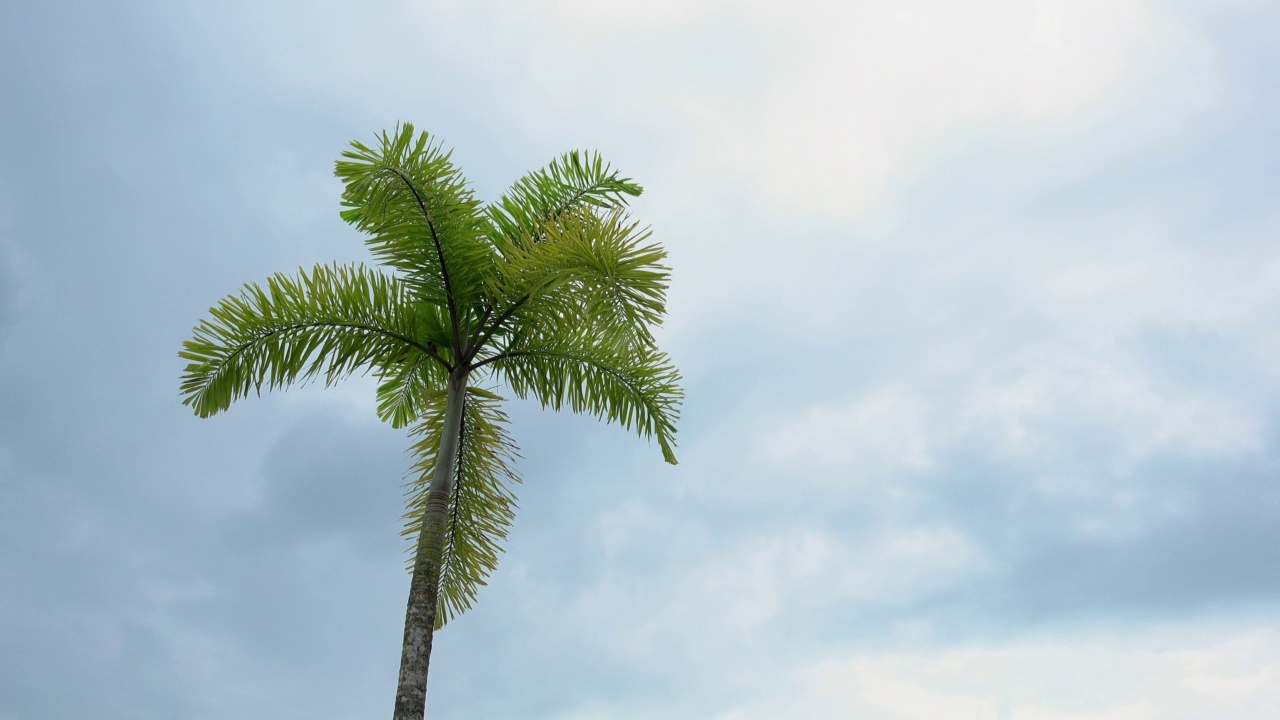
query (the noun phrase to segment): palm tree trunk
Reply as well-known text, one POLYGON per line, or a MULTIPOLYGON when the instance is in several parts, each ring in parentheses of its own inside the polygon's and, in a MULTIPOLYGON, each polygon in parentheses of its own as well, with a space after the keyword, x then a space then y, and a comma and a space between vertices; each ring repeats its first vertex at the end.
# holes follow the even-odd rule
POLYGON ((466 395, 467 374, 451 377, 435 473, 429 489, 417 546, 406 615, 400 671, 393 720, 422 720, 425 716, 426 687, 437 609, 441 557, 446 524, 449 496, 452 491, 466 395))

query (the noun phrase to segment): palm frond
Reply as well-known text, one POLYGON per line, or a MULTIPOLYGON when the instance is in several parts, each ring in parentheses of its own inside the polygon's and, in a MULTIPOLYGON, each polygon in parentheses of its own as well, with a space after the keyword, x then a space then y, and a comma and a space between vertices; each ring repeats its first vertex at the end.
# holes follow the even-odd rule
POLYGON ((643 437, 656 439, 667 463, 675 464, 675 428, 683 395, 679 385, 680 375, 667 355, 650 346, 625 347, 596 344, 583 337, 544 338, 520 340, 483 362, 490 363, 515 394, 522 398, 535 397, 545 407, 557 410, 567 406, 576 413, 587 413, 636 431, 643 437))
MULTIPOLYGON (((478 591, 496 567, 501 547, 513 520, 516 503, 510 486, 521 481, 513 466, 519 452, 505 429, 509 419, 499 408, 501 398, 480 388, 468 388, 453 488, 449 501, 441 563, 437 629, 472 606, 478 591)), ((445 410, 445 392, 432 392, 424 401, 433 408, 415 429, 413 479, 407 484, 408 508, 403 536, 416 540, 421 530, 427 495, 435 469, 445 410)), ((411 570, 415 559, 412 549, 407 565, 411 570)))
POLYGON ((389 423, 397 429, 406 427, 419 419, 426 410, 421 401, 425 394, 440 385, 431 382, 439 380, 432 371, 435 362, 427 353, 419 353, 413 357, 379 372, 379 383, 377 391, 377 411, 379 418, 389 423))
POLYGON ((421 401, 430 393, 445 386, 445 377, 439 373, 439 367, 455 365, 459 360, 453 356, 450 345, 452 336, 447 315, 441 307, 428 303, 420 303, 415 306, 415 336, 427 349, 404 361, 378 371, 377 411, 380 419, 388 422, 397 429, 406 427, 417 421, 430 408, 421 401))
POLYGON ((642 194, 643 188, 628 178, 623 178, 597 153, 590 151, 571 151, 555 159, 543 168, 528 174, 515 183, 499 201, 486 207, 486 213, 498 235, 496 243, 504 253, 510 245, 521 245, 542 239, 545 225, 567 212, 582 208, 610 208, 626 206, 627 198, 642 194))
POLYGON ((671 270, 660 262, 667 256, 661 245, 647 242, 651 233, 628 218, 619 208, 601 213, 589 210, 573 210, 544 225, 545 241, 509 250, 497 263, 491 291, 509 311, 510 327, 534 327, 553 334, 566 322, 577 333, 583 324, 590 324, 597 341, 630 344, 652 344, 651 326, 660 324, 665 312, 665 297, 671 270))
MULTIPOLYGON (((416 360, 427 348, 416 333, 418 324, 407 288, 397 278, 360 266, 318 265, 309 272, 301 269, 296 276, 277 274, 268 279, 265 287, 251 282, 210 309, 210 316, 199 323, 179 354, 188 361, 179 387, 185 403, 203 418, 226 409, 234 400, 265 388, 274 389, 320 376, 328 385, 362 368, 385 372, 416 360)), ((432 386, 442 384, 443 368, 434 362, 421 365, 422 382, 432 386)))
POLYGON ((449 308, 451 318, 459 307, 469 306, 480 292, 494 251, 482 238, 486 230, 480 206, 452 157, 425 132, 415 135, 412 124, 402 124, 392 134, 385 131, 379 137, 376 149, 354 140, 335 166, 335 173, 345 184, 342 218, 369 235, 366 241, 376 259, 400 270, 415 287, 417 297, 449 308))

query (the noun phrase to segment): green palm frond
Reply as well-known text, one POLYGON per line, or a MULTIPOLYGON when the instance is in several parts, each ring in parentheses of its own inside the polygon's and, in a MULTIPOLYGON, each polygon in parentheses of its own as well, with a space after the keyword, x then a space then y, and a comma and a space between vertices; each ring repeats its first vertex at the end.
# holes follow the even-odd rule
POLYGON ((426 410, 422 400, 429 392, 442 386, 443 380, 437 370, 438 366, 435 360, 427 353, 419 353, 378 372, 379 384, 377 390, 377 412, 379 417, 398 429, 406 427, 419 419, 426 410))
MULTIPOLYGON (((453 491, 449 501, 440 576, 440 606, 436 621, 437 629, 472 606, 478 591, 496 567, 501 545, 514 518, 516 503, 510 486, 521 481, 512 466, 519 454, 506 429, 508 418, 499 408, 501 398, 480 388, 468 388, 453 491)), ((425 401, 432 409, 415 429, 413 480, 407 485, 408 509, 403 536, 416 539, 420 531, 429 488, 435 469, 445 410, 445 392, 435 391, 425 401)), ((415 558, 411 554, 407 566, 412 569, 415 558)))
POLYGON ((656 439, 667 462, 675 465, 675 428, 683 395, 679 385, 680 375, 666 354, 649 345, 632 348, 594 344, 582 338, 560 338, 518 342, 488 360, 518 397, 536 397, 543 406, 558 410, 566 406, 578 413, 587 413, 636 431, 643 437, 656 439))
MULTIPOLYGON (((252 283, 218 303, 194 330, 193 338, 185 342, 179 356, 189 361, 181 380, 182 401, 202 417, 224 410, 236 399, 266 388, 273 389, 320 376, 328 385, 362 368, 390 369, 413 361, 427 349, 415 335, 417 323, 407 289, 396 278, 361 266, 318 265, 309 272, 301 269, 296 276, 277 274, 268 279, 265 287, 252 283)), ((422 365, 423 381, 434 386, 443 382, 443 371, 437 362, 422 365)))
POLYGON ((452 334, 446 312, 437 305, 420 303, 415 306, 415 339, 426 346, 428 350, 390 366, 378 370, 377 410, 379 418, 388 422, 397 429, 406 427, 417 421, 428 408, 421 400, 430 392, 445 387, 445 378, 438 370, 445 365, 455 365, 459 360, 453 356, 451 345, 452 334))
POLYGON ((652 345, 651 327, 660 323, 665 312, 665 296, 671 273, 661 262, 667 254, 659 244, 647 242, 651 232, 631 221, 619 208, 601 213, 588 210, 574 210, 544 225, 545 241, 511 249, 497 264, 492 291, 508 309, 512 327, 535 328, 543 334, 580 333, 584 324, 590 324, 599 342, 652 345))
POLYGON ((469 306, 480 293, 487 270, 492 261, 492 250, 483 238, 486 228, 478 201, 450 156, 424 132, 415 136, 413 125, 404 123, 392 133, 382 132, 375 149, 355 140, 334 167, 336 175, 345 183, 342 218, 370 236, 366 240, 375 258, 400 270, 413 285, 420 300, 427 300, 449 308, 452 317, 458 308, 469 306))
POLYGON ((540 170, 530 173, 516 182, 500 200, 487 208, 486 212, 498 235, 500 249, 505 252, 510 245, 541 240, 545 225, 572 210, 586 207, 609 208, 626 206, 627 197, 639 196, 644 189, 628 178, 623 178, 597 153, 589 151, 571 151, 554 160, 540 170))
POLYGON ((652 327, 661 323, 666 310, 667 292, 672 270, 661 262, 668 257, 665 249, 649 240, 650 230, 630 221, 620 209, 603 213, 574 213, 547 225, 547 240, 524 254, 514 269, 504 263, 503 269, 514 270, 521 279, 540 283, 541 290, 527 293, 530 299, 522 313, 528 315, 520 325, 556 330, 558 318, 568 318, 573 324, 592 323, 596 334, 653 344, 652 327))

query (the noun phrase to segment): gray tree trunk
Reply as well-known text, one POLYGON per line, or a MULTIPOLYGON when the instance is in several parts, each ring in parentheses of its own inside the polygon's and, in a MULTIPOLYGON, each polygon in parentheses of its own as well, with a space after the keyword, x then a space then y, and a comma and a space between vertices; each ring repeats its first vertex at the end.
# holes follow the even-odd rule
POLYGON ((466 398, 467 375, 451 378, 447 399, 445 417, 435 471, 429 490, 417 547, 407 607, 400 670, 393 720, 422 720, 425 716, 426 685, 437 609, 441 559, 449 498, 453 486, 463 414, 466 398))

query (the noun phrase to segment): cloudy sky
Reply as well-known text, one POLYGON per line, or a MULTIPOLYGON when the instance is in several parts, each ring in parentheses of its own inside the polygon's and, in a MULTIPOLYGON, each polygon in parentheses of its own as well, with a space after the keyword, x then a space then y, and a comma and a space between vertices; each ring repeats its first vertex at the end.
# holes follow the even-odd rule
POLYGON ((367 258, 359 237, 339 220, 333 161, 346 144, 407 119, 446 143, 484 199, 567 148, 595 148, 648 189, 633 209, 668 249, 675 276, 662 341, 683 371, 687 390, 677 468, 663 464, 656 447, 595 420, 511 406, 525 480, 507 554, 476 608, 438 635, 428 701, 430 717, 512 719, 1200 720, 1273 718, 1280 696, 1280 7, 1268 2, 1178 0, 784 3, 702 0, 605 2, 18 2, 0 4, 0 720, 384 717, 391 709, 407 585, 398 535, 406 437, 376 421, 370 380, 276 393, 199 421, 178 403, 179 346, 210 305, 248 280, 318 262, 367 258))

